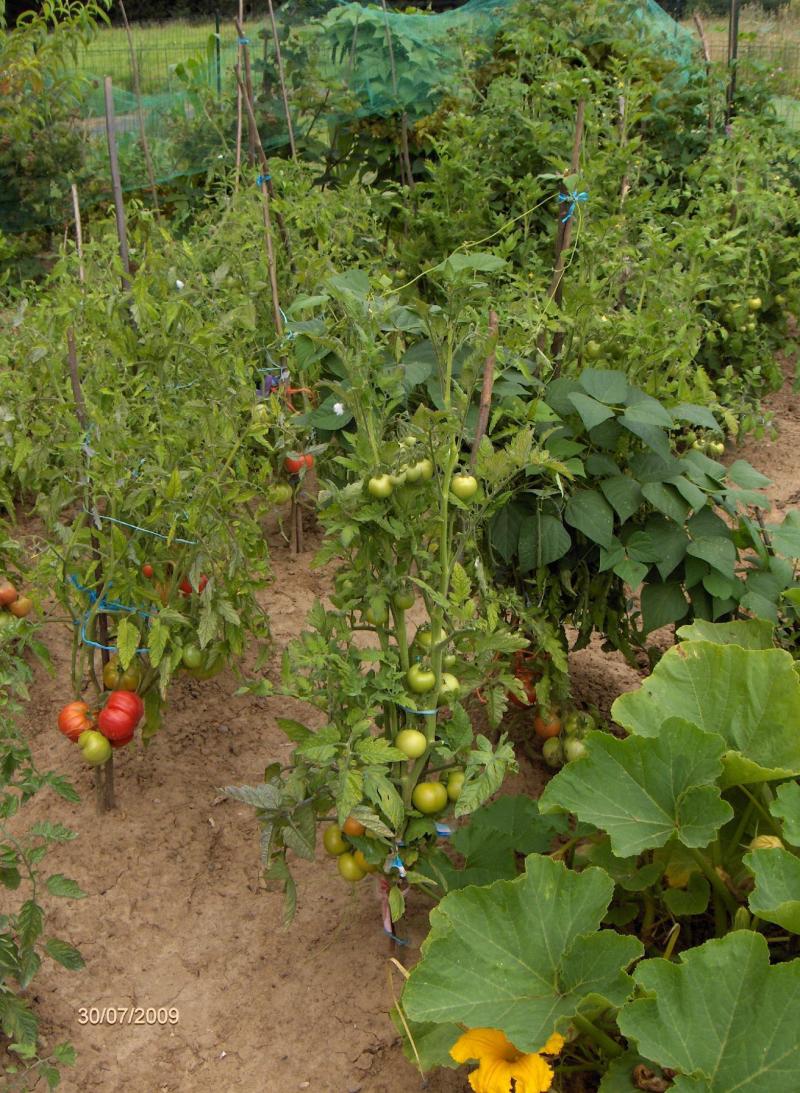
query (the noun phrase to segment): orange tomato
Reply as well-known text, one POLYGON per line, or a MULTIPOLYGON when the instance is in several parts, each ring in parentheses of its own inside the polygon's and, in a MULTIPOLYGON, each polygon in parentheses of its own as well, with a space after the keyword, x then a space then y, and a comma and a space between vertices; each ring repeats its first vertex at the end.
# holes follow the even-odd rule
POLYGON ((558 715, 555 711, 551 711, 544 717, 538 712, 534 719, 534 730, 537 736, 542 739, 549 739, 557 736, 561 733, 562 727, 560 719, 558 715))
POLYGON ((350 836, 359 837, 365 834, 366 829, 364 825, 352 817, 348 817, 342 827, 343 833, 350 836))

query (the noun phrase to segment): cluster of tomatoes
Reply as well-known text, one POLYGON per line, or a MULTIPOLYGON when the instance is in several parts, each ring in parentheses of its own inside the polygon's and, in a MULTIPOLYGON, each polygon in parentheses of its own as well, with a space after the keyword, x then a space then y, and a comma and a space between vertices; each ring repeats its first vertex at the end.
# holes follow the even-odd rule
POLYGON ((357 849, 344 837, 363 838, 366 834, 366 827, 351 815, 340 828, 337 824, 329 825, 323 836, 323 844, 327 853, 336 858, 340 875, 346 880, 352 883, 360 881, 369 873, 376 873, 379 867, 369 862, 361 849, 357 849))
POLYGON ((6 579, 1 579, 0 584, 0 619, 4 615, 19 619, 27 616, 33 608, 33 601, 28 597, 20 594, 15 586, 6 579))
MULTIPOLYGON (((432 460, 427 457, 415 462, 404 464, 394 473, 383 472, 368 479, 366 484, 368 493, 374 498, 380 500, 388 498, 396 487, 430 481, 433 476, 434 468, 432 460)), ((452 476, 450 483, 450 492, 462 502, 470 501, 478 492, 478 481, 472 474, 460 473, 452 476)))
POLYGON ((58 729, 71 741, 78 744, 83 758, 89 765, 100 766, 110 758, 113 748, 123 747, 133 740, 135 730, 144 715, 144 703, 136 691, 120 689, 110 692, 104 706, 97 712, 91 711, 87 703, 80 701, 71 702, 62 708, 58 716, 58 729))
POLYGON ((287 455, 284 460, 284 468, 287 473, 291 475, 299 475, 303 469, 310 470, 314 465, 314 456, 309 453, 298 453, 287 455))
MULTIPOLYGON (((595 720, 591 713, 573 710, 563 721, 555 714, 551 715, 551 725, 558 725, 557 730, 544 739, 542 753, 546 763, 553 768, 559 768, 568 762, 572 762, 583 757, 587 753, 583 738, 588 732, 596 728, 595 720)), ((534 723, 537 735, 542 735, 534 723)))
MULTIPOLYGON (((158 575, 155 568, 151 563, 144 563, 141 568, 142 575, 147 579, 156 581, 156 589, 163 605, 167 604, 171 590, 174 568, 173 563, 169 562, 165 564, 166 576, 158 575)), ((187 577, 182 578, 176 587, 185 598, 194 594, 201 594, 204 590, 208 583, 208 577, 204 574, 200 576, 196 589, 187 577)))

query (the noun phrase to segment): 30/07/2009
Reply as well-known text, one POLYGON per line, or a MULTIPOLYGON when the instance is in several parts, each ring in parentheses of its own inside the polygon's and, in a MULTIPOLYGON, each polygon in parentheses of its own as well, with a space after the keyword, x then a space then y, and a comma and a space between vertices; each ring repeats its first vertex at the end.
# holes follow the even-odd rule
POLYGON ((78 1011, 78 1023, 84 1025, 98 1025, 103 1024, 116 1025, 120 1024, 137 1025, 175 1025, 179 1023, 179 1011, 177 1007, 106 1006, 101 1007, 80 1007, 78 1011))

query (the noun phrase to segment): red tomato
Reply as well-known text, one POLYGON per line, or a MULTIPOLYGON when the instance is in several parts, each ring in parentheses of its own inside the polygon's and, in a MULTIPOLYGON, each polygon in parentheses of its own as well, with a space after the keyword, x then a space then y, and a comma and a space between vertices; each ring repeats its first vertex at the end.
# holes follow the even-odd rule
POLYGON ((518 708, 528 708, 536 703, 536 682, 532 673, 529 669, 522 667, 518 667, 515 671, 515 675, 522 685, 526 695, 527 701, 523 701, 509 691, 507 696, 511 704, 518 708))
POLYGON ((73 742, 77 742, 80 735, 84 732, 93 728, 93 721, 89 713, 89 707, 85 702, 75 701, 63 707, 58 716, 58 729, 73 742))
POLYGON ((306 465, 306 457, 301 455, 297 457, 286 456, 284 460, 284 467, 288 474, 298 474, 302 468, 306 465))
POLYGON ((303 457, 304 462, 306 467, 310 469, 314 466, 314 456, 311 454, 305 454, 303 457))
POLYGON ((113 691, 98 718, 98 728, 112 743, 121 746, 130 742, 137 724, 142 718, 144 711, 144 703, 138 694, 128 691, 113 691))
POLYGON ((556 712, 551 712, 544 715, 537 714, 534 720, 534 730, 537 736, 543 739, 549 739, 558 736, 561 732, 562 727, 560 719, 556 712))
MULTIPOLYGON (((185 596, 191 595, 195 591, 188 578, 183 579, 178 586, 182 594, 185 596)), ((208 583, 208 579, 206 575, 201 575, 197 590, 198 593, 202 593, 208 583)))
POLYGON ((152 565, 147 563, 142 566, 142 573, 145 578, 151 579, 154 575, 154 569, 152 565))

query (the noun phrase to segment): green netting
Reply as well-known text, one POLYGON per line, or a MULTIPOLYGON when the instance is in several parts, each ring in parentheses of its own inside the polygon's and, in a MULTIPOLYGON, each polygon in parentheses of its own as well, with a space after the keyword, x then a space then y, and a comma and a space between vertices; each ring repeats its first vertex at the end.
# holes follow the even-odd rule
MULTIPOLYGON (((387 10, 381 6, 335 0, 289 0, 276 11, 278 35, 285 69, 291 115, 306 153, 314 154, 336 139, 337 129, 365 119, 404 115, 412 122, 431 113, 446 95, 455 91, 503 24, 525 16, 514 0, 470 0, 461 7, 437 13, 387 10)), ((141 109, 157 182, 208 171, 219 160, 230 160, 235 126, 235 66, 239 49, 234 27, 217 23, 196 26, 133 27, 133 40, 141 94, 141 109)), ((94 200, 108 194, 108 169, 104 122, 104 77, 109 74, 114 82, 115 123, 124 189, 135 190, 147 185, 129 43, 121 31, 102 31, 80 59, 80 71, 86 77, 77 107, 81 165, 69 172, 80 185, 82 200, 94 200)), ((249 22, 247 32, 261 138, 268 149, 283 148, 287 142, 286 114, 280 90, 272 24, 249 22)), ((641 39, 662 56, 667 55, 688 71, 693 62, 694 40, 653 0, 645 0, 636 8, 641 39)), ((28 207, 0 198, 0 229, 23 230, 32 226, 28 207)), ((43 179, 51 194, 46 222, 57 223, 70 217, 64 193, 43 179)))

